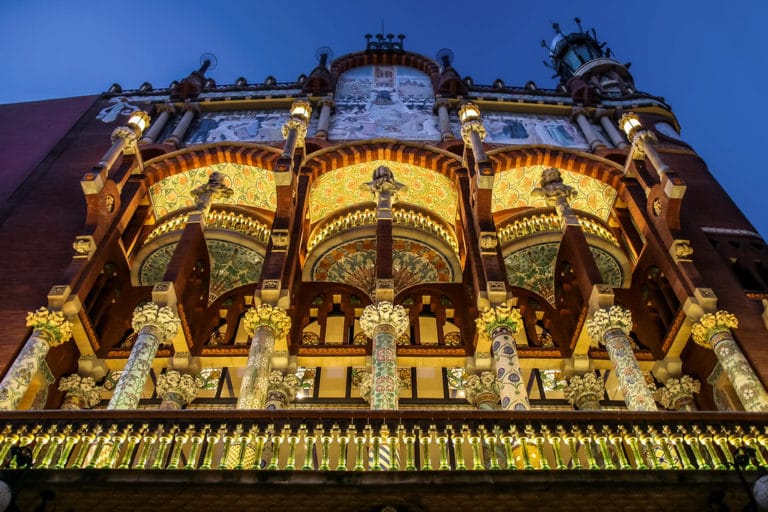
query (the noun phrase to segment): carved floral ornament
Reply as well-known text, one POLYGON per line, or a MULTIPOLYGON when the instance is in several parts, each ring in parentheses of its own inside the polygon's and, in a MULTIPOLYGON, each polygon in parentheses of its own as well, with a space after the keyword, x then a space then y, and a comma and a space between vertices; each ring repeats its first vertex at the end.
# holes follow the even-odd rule
POLYGON ((721 332, 730 332, 730 330, 738 328, 738 320, 735 315, 724 310, 720 310, 715 313, 708 313, 702 316, 692 327, 692 339, 698 344, 706 348, 712 348, 710 340, 714 334, 721 332))
POLYGON ((244 318, 244 326, 249 336, 253 336, 257 328, 261 326, 266 326, 271 328, 277 338, 284 338, 288 333, 291 327, 291 322, 283 309, 266 304, 262 304, 246 311, 244 318))
POLYGON ((300 379, 294 374, 285 374, 278 370, 272 370, 269 376, 268 383, 269 383, 268 387, 269 393, 277 392, 284 395, 289 402, 294 397, 295 397, 301 383, 300 379))
POLYGON ((165 373, 158 376, 156 387, 156 392, 158 396, 163 397, 169 393, 176 393, 182 396, 185 402, 189 403, 194 399, 198 388, 203 385, 203 381, 201 377, 194 377, 188 374, 183 374, 174 370, 170 370, 165 373))
POLYGON ((593 316, 587 323, 587 331, 590 337, 594 342, 598 343, 602 342, 604 334, 611 329, 618 329, 628 336, 632 327, 632 322, 631 313, 628 309, 615 305, 608 308, 603 308, 596 311, 593 316))
POLYGON ((575 376, 570 379, 567 386, 563 391, 564 397, 572 406, 576 406, 580 408, 588 401, 599 402, 600 398, 604 392, 604 381, 593 372, 589 372, 581 376, 575 376))
POLYGON ((88 408, 93 407, 99 403, 101 399, 101 387, 96 385, 95 380, 91 377, 85 377, 78 374, 73 374, 61 379, 59 383, 59 390, 80 398, 88 408))
POLYGON ((468 375, 463 380, 463 388, 467 401, 474 405, 486 401, 499 402, 499 392, 498 383, 494 372, 485 371, 478 375, 468 375))
POLYGON ((655 398, 667 409, 676 409, 682 403, 688 402, 692 401, 694 392, 699 394, 701 385, 699 381, 687 375, 683 375, 679 379, 675 378, 668 378, 663 388, 659 388, 655 393, 655 398))
POLYGON ((140 331, 146 327, 158 329, 161 333, 162 338, 161 343, 175 337, 181 322, 172 309, 166 306, 160 306, 153 302, 148 302, 138 306, 134 311, 132 321, 132 326, 135 332, 140 333, 140 331))
POLYGON ((26 327, 32 327, 34 331, 44 336, 51 347, 57 346, 69 340, 72 336, 72 324, 64 316, 62 312, 58 311, 49 311, 46 307, 42 307, 35 311, 28 313, 26 319, 26 327))
POLYGON ((514 334, 522 321, 522 318, 518 310, 507 305, 502 305, 486 309, 476 321, 476 324, 479 331, 479 336, 484 340, 490 340, 493 330, 502 326, 509 328, 514 334))
POLYGON ((390 325, 396 330, 396 336, 402 335, 406 330, 408 326, 408 317, 404 308, 398 305, 396 306, 387 301, 382 301, 375 305, 369 305, 364 309, 359 321, 363 330, 369 337, 373 337, 374 329, 378 326, 384 324, 390 325))

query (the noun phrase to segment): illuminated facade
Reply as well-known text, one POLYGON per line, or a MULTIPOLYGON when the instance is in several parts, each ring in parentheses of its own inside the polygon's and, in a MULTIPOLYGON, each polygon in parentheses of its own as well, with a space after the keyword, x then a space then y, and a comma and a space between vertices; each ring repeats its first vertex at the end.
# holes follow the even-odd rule
POLYGON ((5 371, 0 386, 2 476, 22 510, 47 500, 63 510, 102 505, 112 510, 186 510, 238 504, 266 510, 308 506, 338 510, 442 510, 449 506, 502 510, 572 503, 571 510, 594 510, 595 499, 608 499, 620 510, 700 510, 717 503, 744 504, 733 464, 766 467, 768 394, 768 330, 768 251, 764 242, 710 175, 702 161, 679 135, 678 121, 661 98, 636 91, 632 76, 588 33, 561 34, 559 30, 549 54, 561 81, 556 89, 474 84, 453 69, 450 52, 440 51, 437 61, 403 50, 403 38, 367 37, 366 50, 334 59, 320 51, 320 65, 297 82, 215 85, 210 62, 167 89, 122 90, 117 85, 101 96, 2 108, 48 127, 32 134, 40 163, 11 162, 0 219, 4 258, 0 357, 5 371))

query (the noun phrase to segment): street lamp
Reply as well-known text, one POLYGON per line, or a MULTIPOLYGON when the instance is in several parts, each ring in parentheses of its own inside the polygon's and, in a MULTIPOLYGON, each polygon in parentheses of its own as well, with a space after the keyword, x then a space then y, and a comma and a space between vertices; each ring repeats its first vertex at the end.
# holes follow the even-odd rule
POLYGON ((483 167, 487 167, 488 158, 483 149, 482 142, 485 138, 487 133, 481 119, 481 115, 480 110, 477 105, 471 102, 464 102, 458 112, 459 119, 461 123, 461 135, 464 142, 471 147, 475 162, 478 175, 483 174, 483 167))
POLYGON ((115 128, 111 135, 112 146, 105 154, 99 163, 99 166, 108 170, 114 163, 121 152, 128 154, 136 154, 140 169, 143 167, 137 142, 150 122, 150 116, 144 111, 137 110, 132 113, 126 125, 115 128))

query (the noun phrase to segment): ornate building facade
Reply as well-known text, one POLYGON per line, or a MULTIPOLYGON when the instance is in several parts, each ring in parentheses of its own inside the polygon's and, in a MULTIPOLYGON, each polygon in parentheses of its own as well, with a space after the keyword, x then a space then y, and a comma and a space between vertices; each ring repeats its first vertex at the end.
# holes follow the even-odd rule
POLYGON ((638 91, 626 66, 616 61, 591 32, 562 33, 558 27, 548 54, 560 80, 556 89, 475 84, 455 70, 449 50, 434 60, 404 50, 402 37, 367 36, 365 50, 335 59, 321 50, 318 66, 295 82, 215 84, 210 57, 188 76, 164 89, 123 91, 117 84, 100 96, 0 108, 6 118, 26 117, 29 124, 8 167, 0 225, 3 253, 0 358, 4 371, 0 387, 0 463, 5 494, 18 507, 198 510, 203 507, 245 505, 266 510, 311 506, 324 510, 441 510, 451 506, 500 510, 552 508, 567 502, 572 510, 593 510, 598 497, 623 510, 705 510, 746 504, 734 467, 753 480, 768 458, 768 349, 768 248, 679 133, 678 121, 662 98, 638 91))

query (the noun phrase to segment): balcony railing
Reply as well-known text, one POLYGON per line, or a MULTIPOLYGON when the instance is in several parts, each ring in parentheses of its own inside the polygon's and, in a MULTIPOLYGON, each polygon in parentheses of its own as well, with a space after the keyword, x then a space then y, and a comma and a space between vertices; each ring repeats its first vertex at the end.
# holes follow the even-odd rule
POLYGON ((160 411, 144 410, 135 412, 113 411, 58 411, 6 413, 0 420, 0 467, 39 469, 194 469, 300 471, 446 471, 527 470, 679 470, 702 471, 732 468, 737 449, 752 448, 756 455, 748 469, 767 468, 768 420, 764 415, 695 413, 667 413, 655 414, 600 412, 547 413, 534 411, 525 413, 432 411, 428 413, 414 411, 389 413, 365 411, 237 411, 236 419, 224 411, 160 411))

